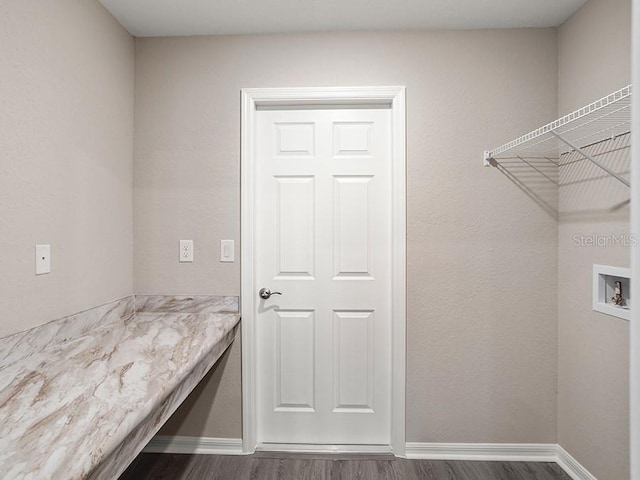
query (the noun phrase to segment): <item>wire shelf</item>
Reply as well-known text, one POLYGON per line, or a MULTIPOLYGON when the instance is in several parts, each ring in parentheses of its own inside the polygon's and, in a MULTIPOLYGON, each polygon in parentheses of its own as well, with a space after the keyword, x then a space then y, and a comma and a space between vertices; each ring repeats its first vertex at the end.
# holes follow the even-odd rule
POLYGON ((628 203, 630 182, 629 175, 631 136, 631 86, 627 86, 607 96, 484 154, 484 164, 494 166, 553 217, 580 218, 596 214, 613 215, 628 203), (606 203, 610 204, 602 209, 597 207, 606 203))
POLYGON ((631 99, 632 87, 629 85, 603 98, 518 138, 493 150, 485 152, 485 165, 489 164, 491 160, 536 159, 546 160, 557 163, 562 155, 575 150, 565 142, 584 148, 631 132, 631 99), (562 136, 566 141, 560 140, 557 135, 562 136))

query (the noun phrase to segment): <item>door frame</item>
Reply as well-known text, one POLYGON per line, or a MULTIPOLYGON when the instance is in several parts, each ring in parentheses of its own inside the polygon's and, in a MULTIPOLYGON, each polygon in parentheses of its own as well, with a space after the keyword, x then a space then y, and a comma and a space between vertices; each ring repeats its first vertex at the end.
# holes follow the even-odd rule
MULTIPOLYGON (((377 105, 390 108, 392 120, 391 132, 392 152, 392 365, 391 400, 391 449, 396 456, 405 456, 406 320, 406 99, 405 86, 378 86, 374 87, 270 88, 241 89, 241 281, 242 391, 243 453, 253 453, 257 446, 257 397, 256 334, 254 313, 257 288, 255 284, 255 212, 256 134, 257 112, 260 107, 286 107, 332 106, 377 105)), ((296 445, 290 445, 291 450, 299 450, 296 445)), ((367 451, 367 446, 363 444, 361 451, 367 451)), ((327 450, 335 452, 334 446, 327 450)))

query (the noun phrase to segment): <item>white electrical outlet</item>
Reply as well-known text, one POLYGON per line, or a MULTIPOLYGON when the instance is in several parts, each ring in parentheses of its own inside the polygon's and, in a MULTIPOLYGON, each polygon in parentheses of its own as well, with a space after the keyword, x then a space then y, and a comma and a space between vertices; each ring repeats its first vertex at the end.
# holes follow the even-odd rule
POLYGON ((179 240, 179 262, 193 262, 193 255, 194 257, 193 250, 194 250, 193 245, 193 240, 179 240))
POLYGON ((234 262, 234 240, 221 240, 220 245, 221 246, 220 251, 220 262, 234 262))
POLYGON ((51 270, 51 256, 50 245, 35 245, 35 271, 36 275, 48 274, 51 270))

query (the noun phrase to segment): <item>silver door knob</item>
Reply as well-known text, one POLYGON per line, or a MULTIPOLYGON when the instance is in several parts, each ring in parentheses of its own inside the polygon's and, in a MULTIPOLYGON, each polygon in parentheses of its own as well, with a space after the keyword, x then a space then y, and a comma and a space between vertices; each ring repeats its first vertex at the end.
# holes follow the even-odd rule
POLYGON ((259 296, 263 299, 268 299, 273 295, 282 295, 282 293, 280 292, 273 292, 268 288, 264 287, 259 290, 259 296))

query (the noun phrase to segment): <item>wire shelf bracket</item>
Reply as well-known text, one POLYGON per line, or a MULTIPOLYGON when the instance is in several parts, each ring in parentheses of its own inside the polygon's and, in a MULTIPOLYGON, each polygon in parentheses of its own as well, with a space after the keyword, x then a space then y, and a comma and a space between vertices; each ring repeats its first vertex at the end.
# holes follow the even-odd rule
POLYGON ((589 154, 579 147, 576 146, 559 134, 553 130, 551 130, 551 133, 564 143, 575 151, 607 173, 626 186, 630 188, 631 184, 625 179, 601 163, 594 158, 589 154))

